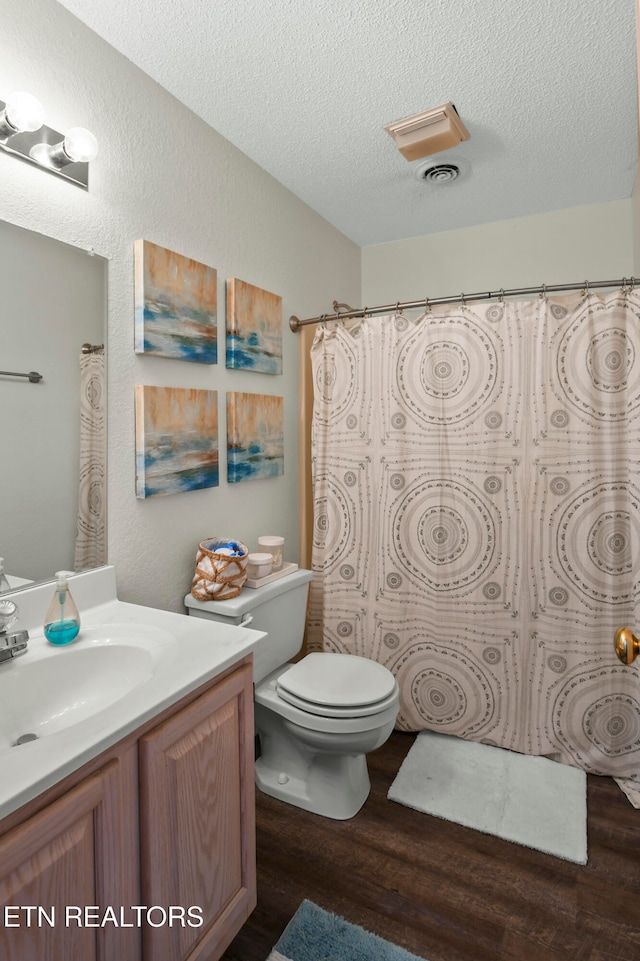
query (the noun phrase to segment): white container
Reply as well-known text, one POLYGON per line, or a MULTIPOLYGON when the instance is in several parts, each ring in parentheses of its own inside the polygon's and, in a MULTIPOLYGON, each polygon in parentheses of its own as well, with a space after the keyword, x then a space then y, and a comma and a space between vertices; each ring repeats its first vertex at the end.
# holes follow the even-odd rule
POLYGON ((250 553, 247 560, 248 562, 247 571, 249 579, 259 579, 267 576, 272 573, 273 558, 271 553, 250 553))
POLYGON ((284 552, 284 538, 280 536, 262 536, 258 538, 258 545, 261 552, 266 552, 271 554, 273 558, 273 563, 272 570, 276 571, 282 568, 284 552))

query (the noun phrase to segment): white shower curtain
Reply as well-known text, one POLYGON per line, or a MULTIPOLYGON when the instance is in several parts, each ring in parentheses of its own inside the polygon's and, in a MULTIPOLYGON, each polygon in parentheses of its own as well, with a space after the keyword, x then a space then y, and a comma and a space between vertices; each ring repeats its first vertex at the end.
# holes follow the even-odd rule
POLYGON ((80 460, 77 529, 74 560, 74 570, 78 571, 106 564, 106 446, 104 350, 97 350, 80 356, 81 384, 80 409, 80 460))
POLYGON ((381 662, 395 673, 401 688, 400 729, 432 729, 534 755, 546 755, 592 772, 615 776, 633 803, 640 806, 640 676, 636 666, 622 666, 613 652, 613 634, 620 625, 640 628, 640 297, 626 289, 606 297, 586 293, 560 298, 432 310, 413 322, 401 315, 331 323, 318 329, 312 349, 315 394, 313 428, 314 541, 308 648, 360 654, 381 662))

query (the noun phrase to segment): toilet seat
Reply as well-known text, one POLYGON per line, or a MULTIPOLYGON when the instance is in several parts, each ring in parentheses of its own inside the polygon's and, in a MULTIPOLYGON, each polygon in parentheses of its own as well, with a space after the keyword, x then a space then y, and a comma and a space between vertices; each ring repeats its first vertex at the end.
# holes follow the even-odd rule
POLYGON ((352 718, 369 716, 384 711, 397 700, 397 682, 388 669, 374 661, 354 655, 327 653, 314 653, 308 655, 280 675, 276 684, 278 695, 286 702, 308 713, 318 716, 340 718, 352 718))
POLYGON ((297 697, 289 692, 278 690, 279 697, 291 705, 314 716, 336 718, 349 718, 364 717, 380 713, 393 704, 397 698, 396 687, 388 697, 372 704, 363 705, 359 707, 348 706, 342 707, 313 703, 297 697))
POLYGON ((377 729, 389 723, 393 725, 398 714, 400 693, 396 683, 396 689, 387 708, 374 713, 361 716, 337 716, 314 714, 308 708, 314 706, 307 704, 304 710, 284 700, 277 690, 278 679, 290 669, 291 665, 287 665, 278 669, 254 687, 254 699, 257 714, 259 705, 283 718, 285 723, 311 731, 321 736, 326 733, 332 736, 338 735, 360 733, 377 729))

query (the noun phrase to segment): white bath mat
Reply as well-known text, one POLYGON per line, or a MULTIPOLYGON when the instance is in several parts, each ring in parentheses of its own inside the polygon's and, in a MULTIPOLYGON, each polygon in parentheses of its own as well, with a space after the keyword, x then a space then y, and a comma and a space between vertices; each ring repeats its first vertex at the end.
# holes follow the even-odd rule
POLYGON ((587 864, 586 795, 586 774, 581 770, 540 757, 527 756, 499 748, 425 730, 418 735, 388 793, 389 799, 426 813, 580 864, 587 864))

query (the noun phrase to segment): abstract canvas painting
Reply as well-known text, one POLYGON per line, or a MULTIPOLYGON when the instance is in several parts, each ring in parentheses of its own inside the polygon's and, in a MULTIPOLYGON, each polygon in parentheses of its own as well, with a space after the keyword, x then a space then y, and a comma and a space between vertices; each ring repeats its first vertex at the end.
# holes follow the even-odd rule
POLYGON ((136 417, 136 496, 141 498, 219 486, 218 456, 218 408, 217 391, 167 387, 135 386, 136 417))
POLYGON ((245 282, 234 278, 227 281, 226 348, 226 367, 234 369, 242 369, 271 374, 282 374, 282 298, 245 282))
POLYGON ((208 364, 217 364, 217 273, 216 269, 144 240, 137 240, 134 245, 135 261, 135 352, 208 364))
POLYGON ((247 480, 277 476, 284 473, 284 429, 282 397, 236 392, 229 392, 227 396, 227 442, 228 454, 227 479, 231 483, 247 480))

